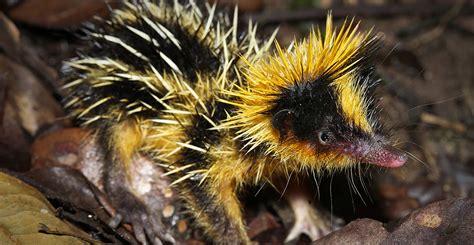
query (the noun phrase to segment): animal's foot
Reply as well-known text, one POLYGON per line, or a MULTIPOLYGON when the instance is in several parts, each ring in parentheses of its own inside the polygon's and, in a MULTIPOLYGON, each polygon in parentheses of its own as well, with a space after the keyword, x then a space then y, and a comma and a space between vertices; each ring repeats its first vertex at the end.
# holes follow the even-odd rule
POLYGON ((313 196, 306 186, 300 186, 296 183, 291 183, 289 189, 289 191, 284 195, 294 213, 295 221, 285 240, 287 242, 297 239, 301 235, 306 235, 313 241, 317 240, 341 227, 343 223, 342 219, 335 217, 330 217, 323 210, 319 210, 311 201, 313 196))
POLYGON ((289 242, 296 239, 302 235, 306 235, 313 241, 317 240, 334 231, 340 228, 343 222, 340 218, 335 218, 331 221, 323 214, 308 202, 300 203, 295 203, 296 205, 294 209, 295 221, 286 238, 284 242, 289 242))
POLYGON ((132 225, 136 239, 142 244, 162 244, 162 242, 175 243, 175 241, 171 235, 164 228, 159 213, 155 212, 150 212, 148 208, 141 201, 128 191, 118 187, 119 190, 116 188, 111 201, 116 209, 116 214, 109 223, 113 227, 118 225, 121 223, 128 223, 132 225))

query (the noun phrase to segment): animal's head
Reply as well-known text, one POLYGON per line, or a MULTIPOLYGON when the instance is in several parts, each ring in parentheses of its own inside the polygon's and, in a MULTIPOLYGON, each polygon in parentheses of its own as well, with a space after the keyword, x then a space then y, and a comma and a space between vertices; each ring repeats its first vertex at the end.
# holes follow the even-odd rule
POLYGON ((373 95, 374 86, 379 82, 374 73, 373 57, 379 45, 379 37, 358 31, 358 26, 352 22, 346 23, 338 30, 333 29, 331 16, 329 14, 324 35, 318 30, 312 32, 308 38, 294 43, 284 51, 277 43, 275 54, 266 59, 248 63, 248 68, 245 72, 246 83, 235 91, 228 92, 237 108, 237 112, 227 122, 227 126, 237 128, 237 137, 244 143, 243 150, 251 151, 258 150, 284 161, 301 162, 302 167, 325 168, 343 168, 359 163, 367 163, 387 167, 397 167, 403 165, 407 157, 392 147, 383 133, 377 117, 377 110, 373 95))

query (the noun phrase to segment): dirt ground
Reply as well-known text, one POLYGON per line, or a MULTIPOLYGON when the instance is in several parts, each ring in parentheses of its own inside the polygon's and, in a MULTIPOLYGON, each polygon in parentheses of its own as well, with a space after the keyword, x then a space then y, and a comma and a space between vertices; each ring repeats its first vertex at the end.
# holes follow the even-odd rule
MULTIPOLYGON (((243 25, 250 17, 260 22, 259 28, 264 36, 279 25, 280 31, 277 37, 281 44, 288 45, 292 40, 304 37, 312 26, 323 25, 328 7, 332 9, 335 18, 339 24, 348 16, 361 20, 362 27, 384 35, 384 44, 378 56, 378 73, 383 81, 378 90, 381 100, 383 121, 400 148, 410 156, 407 164, 401 168, 388 170, 371 168, 362 175, 349 180, 345 172, 319 177, 317 191, 313 180, 306 180, 311 187, 315 203, 327 210, 332 224, 341 219, 347 224, 354 220, 360 220, 324 238, 319 242, 332 244, 353 239, 370 242, 394 241, 409 242, 417 232, 425 243, 449 241, 463 243, 473 239, 474 213, 474 52, 474 5, 468 1, 411 1, 407 0, 393 1, 378 0, 368 1, 309 1, 268 0, 264 1, 239 1, 243 25), (409 222, 418 219, 425 209, 456 225, 457 230, 449 236, 438 235, 446 230, 416 230, 409 222), (363 226, 374 227, 372 237, 354 236, 367 230, 359 230, 363 226)), ((0 1, 1 14, 0 31, 0 167, 9 171, 26 171, 38 162, 39 157, 54 158, 58 161, 75 161, 74 156, 59 159, 49 155, 57 153, 57 138, 37 141, 46 135, 76 126, 65 114, 61 106, 61 72, 62 62, 76 55, 77 50, 84 46, 77 34, 80 23, 98 15, 107 16, 108 6, 101 1, 24 0, 20 1, 0 1)), ((246 197, 246 219, 249 226, 259 230, 252 234, 253 240, 261 242, 282 243, 293 221, 293 216, 287 204, 280 200, 279 195, 269 188, 254 198, 246 197)), ((34 174, 19 175, 34 185, 48 186, 44 179, 58 178, 42 168, 49 165, 42 162, 36 170, 46 175, 39 178, 29 178, 34 174)), ((70 142, 60 148, 79 152, 82 131, 56 137, 70 142)), ((203 235, 179 222, 184 240, 200 243, 203 235)), ((48 194, 56 200, 70 200, 58 193, 48 194)), ((310 242, 309 237, 302 237, 293 244, 306 244, 310 242)), ((60 201, 53 203, 56 208, 65 204, 60 201)), ((116 242, 127 242, 120 237, 116 242)), ((80 201, 74 205, 83 208, 80 201)), ((224 5, 234 1, 222 1, 224 5)), ((115 1, 111 7, 119 6, 115 1)), ((116 231, 110 231, 112 238, 116 231)))

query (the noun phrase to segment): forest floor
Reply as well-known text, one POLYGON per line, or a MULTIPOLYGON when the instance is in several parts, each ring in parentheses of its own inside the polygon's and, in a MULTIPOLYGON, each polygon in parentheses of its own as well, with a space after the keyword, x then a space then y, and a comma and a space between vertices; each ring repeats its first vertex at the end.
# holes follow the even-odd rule
MULTIPOLYGON (((318 177, 318 190, 313 180, 306 180, 314 192, 314 201, 328 211, 332 224, 341 219, 346 223, 355 222, 324 238, 320 242, 333 243, 342 239, 356 239, 364 241, 413 241, 415 233, 420 241, 443 241, 464 242, 474 239, 474 138, 474 6, 468 2, 448 1, 406 1, 397 4, 380 1, 372 5, 346 5, 321 1, 332 6, 334 17, 340 25, 347 15, 361 21, 362 29, 374 28, 373 32, 383 34, 384 43, 378 57, 377 71, 383 82, 378 89, 382 111, 382 120, 397 141, 397 146, 409 153, 410 159, 401 169, 371 169, 362 176, 348 179, 345 172, 318 177), (412 221, 424 227, 439 228, 428 230, 413 226, 412 221), (440 217, 446 223, 433 221, 433 217, 440 217), (373 233, 364 237, 361 233, 368 232, 369 226, 373 233), (455 230, 446 235, 446 230, 443 225, 455 230), (429 214, 430 222, 420 218, 429 214)), ((3 13, 0 17, 0 167, 36 186, 54 185, 49 179, 66 177, 56 176, 42 168, 51 167, 44 160, 56 162, 77 160, 85 155, 82 141, 84 132, 79 130, 63 131, 75 126, 61 108, 61 69, 63 61, 75 56, 78 49, 85 46, 78 37, 77 31, 80 23, 96 15, 106 16, 109 8, 101 1, 26 0, 1 2, 0 7, 3 13), (65 148, 80 155, 56 155, 65 148)), ((327 11, 305 1, 289 1, 279 0, 273 5, 263 1, 243 1, 240 8, 243 25, 250 18, 258 21, 263 37, 279 25, 280 30, 277 38, 280 44, 287 45, 293 40, 303 38, 312 26, 323 25, 327 11)), ((246 217, 248 226, 256 230, 250 235, 254 241, 282 243, 294 219, 288 204, 281 200, 280 195, 269 188, 254 198, 251 194, 246 199, 246 217)), ((177 221, 176 226, 183 238, 199 244, 202 234, 177 221)), ((295 244, 310 243, 309 237, 301 237, 295 244)), ((51 195, 59 199, 66 194, 57 192, 51 195)), ((84 208, 79 201, 75 206, 84 208)))

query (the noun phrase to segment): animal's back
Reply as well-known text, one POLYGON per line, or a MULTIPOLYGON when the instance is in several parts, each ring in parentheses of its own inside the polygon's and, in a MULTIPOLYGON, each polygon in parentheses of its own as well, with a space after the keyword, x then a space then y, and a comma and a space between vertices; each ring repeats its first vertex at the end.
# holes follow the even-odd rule
POLYGON ((120 121, 132 116, 137 117, 159 119, 171 109, 183 109, 192 114, 196 106, 215 98, 208 94, 215 92, 220 88, 232 86, 236 82, 240 82, 240 57, 251 59, 262 54, 269 45, 262 49, 259 42, 255 37, 255 29, 250 25, 247 34, 237 33, 237 19, 216 13, 215 6, 207 6, 202 10, 193 4, 182 5, 177 3, 169 4, 162 3, 156 4, 145 1, 135 6, 127 2, 124 9, 114 11, 112 18, 106 21, 100 20, 96 23, 91 23, 85 31, 86 37, 92 46, 80 51, 80 58, 67 63, 66 70, 67 75, 65 88, 69 90, 69 95, 66 99, 66 107, 70 108, 74 115, 85 124, 101 124, 105 121, 120 121))
MULTIPOLYGON (((240 160, 229 130, 217 130, 216 127, 232 113, 233 105, 221 101, 229 97, 221 91, 230 91, 235 86, 242 86, 242 68, 250 61, 265 55, 273 40, 273 36, 264 45, 255 37, 256 27, 249 25, 244 32, 237 30, 237 10, 232 18, 216 11, 215 6, 198 7, 191 3, 184 6, 176 2, 170 4, 145 2, 135 6, 127 2, 125 8, 114 11, 110 20, 99 20, 85 29, 87 41, 93 45, 81 52, 79 58, 65 63, 66 83, 64 88, 69 92, 64 104, 80 123, 95 130, 98 140, 105 152, 108 166, 105 171, 105 191, 112 195, 112 201, 127 213, 127 205, 135 203, 133 196, 117 196, 114 201, 114 193, 124 193, 123 188, 127 188, 127 171, 135 154, 140 153, 153 159, 156 164, 165 167, 191 210, 210 209, 205 212, 198 211, 198 222, 215 237, 231 232, 226 239, 243 239, 244 231, 235 232, 244 227, 240 222, 240 206, 232 207, 235 218, 229 221, 227 211, 220 207, 222 200, 216 200, 217 190, 231 193, 235 190, 212 186, 228 182, 223 179, 206 182, 208 175, 219 172, 219 176, 231 176, 240 160)), ((247 170, 241 169, 242 175, 247 170)))

